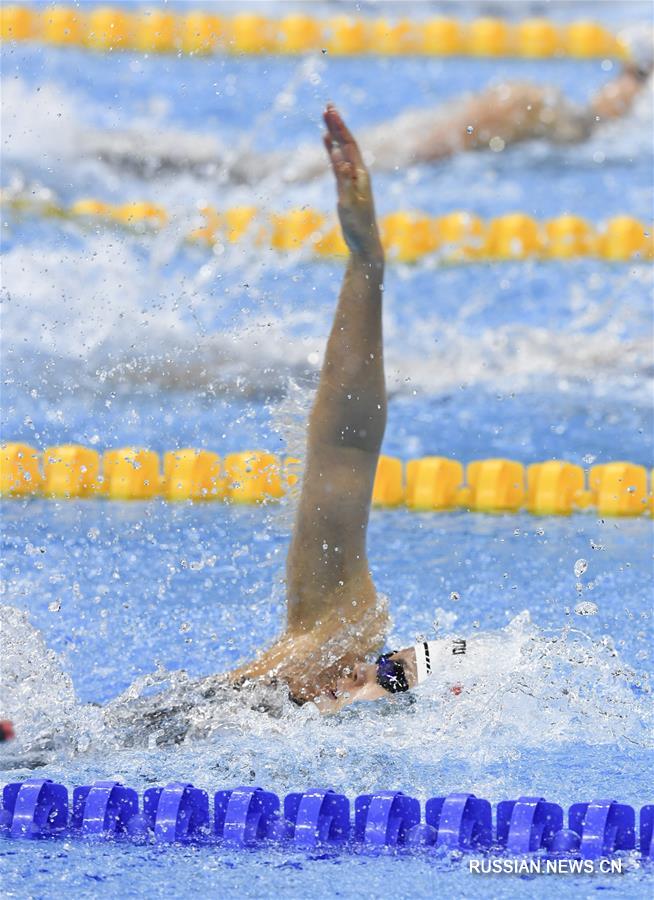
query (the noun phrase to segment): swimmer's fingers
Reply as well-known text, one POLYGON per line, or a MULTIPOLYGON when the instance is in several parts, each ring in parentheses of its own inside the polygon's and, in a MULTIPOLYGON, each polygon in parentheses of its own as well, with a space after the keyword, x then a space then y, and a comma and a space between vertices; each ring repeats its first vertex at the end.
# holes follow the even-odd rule
POLYGON ((333 105, 328 104, 323 117, 328 130, 329 136, 334 144, 338 145, 343 156, 343 159, 355 167, 361 169, 365 168, 358 146, 354 138, 344 122, 340 114, 333 105))
POLYGON ((336 178, 340 202, 344 202, 347 196, 356 182, 356 170, 351 164, 344 159, 342 151, 339 145, 333 142, 330 135, 326 134, 324 137, 324 141, 330 160, 334 174, 336 178))

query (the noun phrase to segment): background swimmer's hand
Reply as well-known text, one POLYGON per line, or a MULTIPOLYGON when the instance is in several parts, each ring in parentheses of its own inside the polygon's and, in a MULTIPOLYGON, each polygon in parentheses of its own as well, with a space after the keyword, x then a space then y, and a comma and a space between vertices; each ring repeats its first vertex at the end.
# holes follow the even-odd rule
POLYGON ((383 252, 377 226, 370 177, 362 158, 359 147, 334 106, 328 105, 324 114, 324 120, 328 130, 324 137, 324 142, 336 177, 338 192, 338 211, 344 238, 352 254, 374 260, 383 258, 383 252))

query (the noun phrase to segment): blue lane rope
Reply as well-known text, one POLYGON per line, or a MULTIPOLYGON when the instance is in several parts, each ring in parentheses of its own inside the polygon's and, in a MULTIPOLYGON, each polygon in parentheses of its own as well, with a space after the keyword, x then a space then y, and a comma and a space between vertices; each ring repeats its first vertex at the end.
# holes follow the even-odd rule
POLYGON ((67 787, 47 779, 37 778, 4 786, 0 814, 0 835, 18 839, 97 837, 164 843, 220 844, 230 848, 280 845, 310 848, 322 845, 347 849, 426 848, 518 854, 534 853, 590 859, 639 850, 641 857, 654 860, 654 803, 641 807, 637 823, 635 808, 606 798, 570 806, 566 818, 562 806, 531 795, 497 803, 494 818, 490 802, 469 793, 455 793, 426 800, 423 819, 419 800, 400 791, 385 791, 357 796, 353 805, 346 796, 328 789, 312 789, 280 796, 257 787, 245 786, 215 792, 211 814, 209 793, 182 781, 145 790, 140 799, 137 791, 116 781, 96 781, 93 785, 74 787, 70 799, 67 787))

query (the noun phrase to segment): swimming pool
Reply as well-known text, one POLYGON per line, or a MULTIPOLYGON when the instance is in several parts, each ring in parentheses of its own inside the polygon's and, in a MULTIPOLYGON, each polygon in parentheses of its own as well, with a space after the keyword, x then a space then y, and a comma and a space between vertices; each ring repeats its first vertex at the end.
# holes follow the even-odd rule
MULTIPOLYGON (((531 791, 564 804, 609 795, 638 806, 651 799, 651 520, 514 516, 420 515, 402 510, 373 512, 369 545, 376 583, 390 598, 397 644, 438 628, 487 631, 503 628, 525 650, 518 670, 498 668, 484 687, 467 698, 424 693, 413 703, 353 707, 331 720, 289 705, 277 719, 240 707, 217 710, 208 736, 176 746, 122 748, 118 736, 99 732, 93 705, 121 694, 139 677, 183 668, 193 675, 224 670, 273 637, 284 614, 283 567, 289 517, 287 506, 250 507, 34 501, 3 502, 2 625, 7 642, 2 668, 19 741, 0 750, 0 776, 11 782, 39 771, 70 785, 113 775, 138 789, 180 778, 213 790, 249 782, 282 793, 320 782, 351 795, 378 788, 401 788, 423 799, 459 788, 496 801, 531 791), (575 615, 580 598, 598 604, 595 616, 575 615), (54 748, 38 749, 39 736, 55 730, 54 748), (579 558, 589 562, 581 579, 573 571, 579 558), (29 622, 4 607, 28 611, 29 622)), ((185 444, 227 452, 251 446, 294 449, 341 275, 341 266, 235 245, 219 256, 186 244, 177 225, 153 237, 5 215, 3 437, 41 447, 71 440, 100 448, 136 444, 160 451, 185 444)), ((385 451, 407 458, 433 452, 462 459, 504 455, 528 463, 557 456, 584 465, 621 458, 652 466, 651 272, 647 266, 578 262, 389 266, 385 318, 390 405, 385 451)), ((218 132, 225 144, 248 134, 261 150, 316 138, 319 111, 327 97, 342 101, 356 129, 416 104, 435 103, 503 74, 553 82, 580 100, 607 77, 600 63, 376 59, 180 59, 16 46, 4 55, 3 94, 12 137, 5 151, 4 182, 50 188, 66 203, 89 194, 117 202, 149 197, 184 215, 200 200, 222 207, 250 201, 250 190, 185 175, 147 180, 77 156, 76 135, 87 126, 218 132), (274 100, 284 118, 268 114, 274 100)), ((503 878, 474 880, 461 860, 448 857, 367 857, 267 850, 248 853, 106 844, 2 842, 3 881, 19 896, 46 896, 55 882, 80 895, 163 895, 174 881, 205 896, 218 890, 241 896, 355 894, 424 896, 437 889, 494 896, 547 895, 551 882, 503 878)), ((380 213, 411 206, 434 214, 464 207, 486 217, 519 208, 540 219, 569 210, 596 221, 624 211, 648 221, 652 213, 651 109, 642 104, 631 118, 579 147, 555 150, 535 144, 498 154, 480 154, 375 180, 380 213)), ((268 184, 255 203, 274 210, 305 203, 327 211, 333 206, 332 185, 327 177, 302 188, 268 184)), ((609 887, 631 897, 648 895, 647 872, 634 866, 624 879, 557 879, 561 893, 609 887)), ((643 15, 641 7, 608 5, 613 24, 643 15)))

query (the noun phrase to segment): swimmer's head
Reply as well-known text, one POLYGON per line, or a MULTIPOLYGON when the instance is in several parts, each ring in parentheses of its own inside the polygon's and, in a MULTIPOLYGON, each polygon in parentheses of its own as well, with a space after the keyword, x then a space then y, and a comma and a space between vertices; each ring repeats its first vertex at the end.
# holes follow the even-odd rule
POLYGON ((627 28, 620 32, 618 36, 620 43, 625 49, 627 53, 627 67, 633 68, 641 77, 645 78, 651 73, 654 66, 654 29, 649 25, 635 25, 627 28))
POLYGON ((416 662, 416 651, 412 647, 384 654, 377 659, 375 663, 358 663, 339 678, 334 689, 320 695, 315 701, 322 712, 335 712, 354 702, 378 700, 393 694, 404 693, 417 685, 419 680, 416 662))

